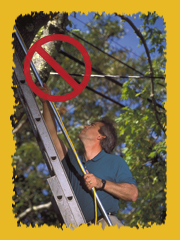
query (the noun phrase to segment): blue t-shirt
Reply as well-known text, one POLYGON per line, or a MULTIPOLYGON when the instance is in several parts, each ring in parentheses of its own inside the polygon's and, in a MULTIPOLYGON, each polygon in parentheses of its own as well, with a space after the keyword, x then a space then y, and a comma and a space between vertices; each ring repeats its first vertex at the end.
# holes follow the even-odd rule
MULTIPOLYGON (((94 174, 97 178, 108 180, 117 183, 125 183, 136 184, 136 182, 132 175, 126 162, 119 156, 111 154, 107 154, 103 149, 101 152, 92 159, 85 162, 84 156, 79 156, 84 166, 90 173, 94 174)), ((94 199, 91 191, 88 190, 84 183, 83 175, 84 175, 73 153, 68 149, 68 153, 62 161, 64 167, 68 176, 73 189, 82 211, 87 222, 91 221, 95 218, 94 209, 94 199)), ((108 214, 110 212, 115 214, 118 210, 118 205, 119 199, 118 199, 105 191, 96 189, 96 191, 102 204, 108 214)), ((99 216, 102 215, 98 207, 97 215, 99 216)))

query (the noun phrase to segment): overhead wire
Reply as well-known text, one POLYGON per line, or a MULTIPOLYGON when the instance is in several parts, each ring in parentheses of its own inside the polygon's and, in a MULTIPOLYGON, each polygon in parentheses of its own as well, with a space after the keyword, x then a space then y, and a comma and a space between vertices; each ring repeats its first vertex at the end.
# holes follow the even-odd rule
MULTIPOLYGON (((163 77, 157 77, 153 76, 155 77, 147 76, 131 76, 115 75, 95 75, 91 74, 91 77, 94 78, 94 77, 103 78, 109 77, 114 78, 120 78, 124 79, 131 78, 139 79, 148 78, 153 78, 166 79, 163 77)), ((86 76, 83 74, 79 74, 71 73, 73 74, 68 74, 72 76, 77 76, 79 77, 84 76, 82 77, 86 76)), ((56 73, 51 72, 52 76, 54 74, 58 74, 56 73)))
MULTIPOLYGON (((60 50, 59 53, 61 53, 65 56, 66 56, 76 62, 83 66, 85 66, 84 62, 83 62, 70 54, 62 50, 60 50)), ((114 79, 110 77, 106 77, 104 78, 111 80, 109 81, 113 82, 122 87, 123 85, 123 83, 121 83, 114 79)), ((92 66, 92 71, 93 71, 101 75, 106 75, 101 71, 92 66)))
MULTIPOLYGON (((111 77, 106 77, 104 73, 97 69, 92 66, 92 71, 93 71, 101 75, 104 75, 105 78, 114 83, 120 86, 121 87, 123 87, 123 83, 120 82, 116 80, 111 77)), ((82 61, 78 59, 66 52, 62 50, 59 51, 59 52, 76 62, 83 66, 85 66, 84 62, 82 62, 82 61)), ((163 106, 162 106, 158 103, 157 102, 157 106, 162 109, 165 110, 163 106)), ((147 101, 152 103, 152 101, 149 97, 147 100, 147 101)), ((137 94, 139 93, 137 92, 136 92, 137 94)), ((140 98, 140 95, 139 96, 140 98)))
MULTIPOLYGON (((113 56, 107 53, 98 47, 88 41, 74 33, 68 30, 67 31, 76 37, 80 39, 93 47, 105 54, 110 57, 116 61, 117 61, 126 66, 132 70, 138 73, 143 76, 145 75, 143 73, 139 71, 127 64, 113 56)), ((92 29, 97 29, 94 27, 92 27, 88 25, 82 21, 78 19, 81 22, 86 25, 92 29)), ((160 83, 156 83, 159 85, 163 87, 166 87, 162 84, 160 83)), ((164 77, 158 77, 160 76, 154 78, 165 79, 164 77)), ((72 17, 76 19, 78 18, 76 18, 72 16, 72 17)), ((97 32, 99 33, 98 29, 97 32)))
MULTIPOLYGON (((104 98, 118 105, 122 108, 126 106, 117 101, 103 94, 96 90, 95 90, 92 88, 88 86, 86 86, 87 89, 93 92, 98 95, 99 95, 104 98)), ((80 84, 80 83, 75 77, 74 79, 75 81, 80 84)))
POLYGON ((113 59, 124 65, 134 71, 138 73, 139 73, 139 74, 144 76, 144 75, 143 73, 139 71, 127 64, 113 56, 100 49, 100 48, 91 43, 79 36, 73 33, 68 30, 68 32, 72 33, 71 34, 85 42, 95 48, 99 51, 103 53, 113 59))
MULTIPOLYGON (((104 98, 118 105, 122 108, 126 107, 126 106, 119 102, 107 96, 96 90, 95 90, 92 88, 88 86, 85 87, 85 88, 104 98)), ((104 77, 102 78, 106 77, 106 75, 91 75, 91 77, 104 77)), ((72 76, 78 76, 76 77, 80 76, 81 77, 85 75, 82 74, 68 74, 72 76)), ((51 75, 56 75, 59 73, 54 72, 50 72, 51 75)), ((161 105, 157 103, 158 106, 164 110, 165 110, 161 105)), ((75 81, 80 84, 80 80, 79 82, 75 77, 74 79, 75 81)), ((146 99, 150 102, 152 102, 151 99, 146 99)), ((107 75, 107 78, 109 76, 114 77, 111 75, 107 75)), ((135 76, 128 76, 132 78, 135 76)), ((125 79, 125 76, 124 77, 125 79)))
MULTIPOLYGON (((71 15, 70 16, 72 17, 85 25, 90 28, 95 30, 95 31, 99 33, 99 30, 95 27, 93 27, 84 22, 76 17, 75 17, 71 15)), ((138 55, 132 51, 123 46, 117 42, 113 40, 110 40, 122 48, 129 52, 130 52, 138 57, 140 57, 140 58, 142 57, 138 55)))
MULTIPOLYGON (((85 88, 104 98, 110 101, 111 102, 112 102, 120 106, 121 108, 126 107, 126 106, 115 100, 107 96, 96 90, 95 90, 92 88, 86 85, 86 87, 85 88)), ((55 75, 59 73, 54 72, 50 72, 51 75, 55 75)), ((80 80, 79 82, 75 77, 74 79, 75 81, 80 84, 80 80)), ((75 74, 68 74, 73 76, 75 74)), ((76 75, 78 75, 77 73, 76 75)), ((79 76, 81 76, 80 74, 79 76)))

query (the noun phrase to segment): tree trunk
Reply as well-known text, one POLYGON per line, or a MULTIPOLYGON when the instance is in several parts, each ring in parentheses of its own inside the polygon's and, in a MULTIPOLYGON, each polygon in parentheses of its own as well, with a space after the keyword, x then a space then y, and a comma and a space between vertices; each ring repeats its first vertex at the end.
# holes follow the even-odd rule
MULTIPOLYGON (((45 14, 42 12, 38 12, 40 13, 32 13, 31 15, 19 16, 16 21, 16 26, 18 30, 22 37, 27 49, 29 49, 36 35, 42 26, 43 28, 41 38, 52 34, 63 34, 65 33, 65 29, 68 17, 68 13, 55 13, 45 14)), ((41 58, 37 57, 37 54, 35 54, 34 61, 35 66, 42 80, 42 81, 46 82, 48 78, 51 67, 41 58)), ((46 51, 52 56, 50 57, 54 57, 57 55, 57 51, 59 51, 61 44, 60 40, 57 42, 50 42, 46 44, 46 51)), ((16 49, 21 60, 23 61, 25 57, 25 55, 15 36, 13 35, 14 36, 14 40, 13 44, 16 49)))

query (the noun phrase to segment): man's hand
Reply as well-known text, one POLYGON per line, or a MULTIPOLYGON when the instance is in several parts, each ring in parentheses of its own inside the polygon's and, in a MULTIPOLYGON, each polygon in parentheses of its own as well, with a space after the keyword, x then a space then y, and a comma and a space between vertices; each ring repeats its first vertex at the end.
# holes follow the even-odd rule
POLYGON ((103 184, 102 185, 102 180, 94 175, 88 172, 88 170, 86 170, 87 174, 85 176, 84 174, 84 179, 86 187, 90 190, 94 187, 97 189, 101 188, 103 184))
MULTIPOLYGON (((137 187, 133 184, 125 183, 116 183, 106 180, 106 184, 104 188, 104 192, 105 191, 118 198, 127 201, 136 201, 138 196, 138 191, 137 187)), ((97 189, 102 188, 103 184, 101 179, 91 174, 86 170, 87 174, 85 175, 84 176, 85 184, 90 191, 94 186, 97 189)))
MULTIPOLYGON (((39 89, 45 93, 50 94, 51 94, 51 91, 49 87, 44 83, 43 82, 43 87, 41 86, 39 82, 36 84, 39 89)), ((40 101, 43 103, 47 101, 48 100, 39 97, 40 101)))

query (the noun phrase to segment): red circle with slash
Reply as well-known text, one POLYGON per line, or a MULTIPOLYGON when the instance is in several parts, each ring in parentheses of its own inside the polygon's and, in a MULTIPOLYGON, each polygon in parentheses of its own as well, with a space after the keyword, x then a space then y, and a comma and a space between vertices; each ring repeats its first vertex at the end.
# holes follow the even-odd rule
POLYGON ((33 45, 29 50, 27 53, 24 64, 24 74, 27 82, 32 91, 40 97, 45 99, 49 101, 58 102, 69 100, 75 97, 83 91, 83 90, 86 86, 90 78, 91 72, 91 63, 90 58, 86 50, 82 44, 73 38, 65 35, 55 34, 54 35, 50 35, 42 38, 35 43, 33 45), (46 61, 50 64, 53 69, 63 77, 63 79, 75 90, 70 93, 64 95, 58 96, 48 95, 50 94, 45 93, 38 88, 33 81, 30 72, 30 65, 32 57, 35 52, 36 52, 46 61), (58 40, 67 42, 75 46, 81 53, 84 59, 85 65, 85 72, 84 77, 81 83, 79 84, 53 59, 42 47, 42 45, 50 41, 56 41, 58 40))

